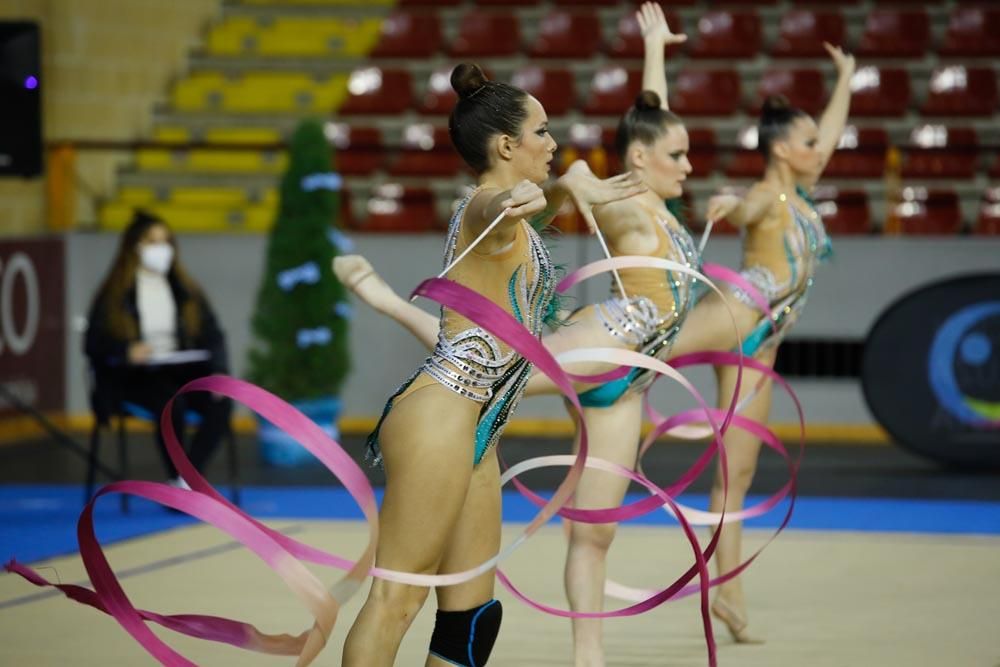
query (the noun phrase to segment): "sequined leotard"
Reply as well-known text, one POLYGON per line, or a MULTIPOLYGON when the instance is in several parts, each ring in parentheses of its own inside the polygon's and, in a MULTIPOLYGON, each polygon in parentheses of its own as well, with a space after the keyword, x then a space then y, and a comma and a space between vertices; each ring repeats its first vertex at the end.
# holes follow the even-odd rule
MULTIPOLYGON (((496 443, 521 397, 532 369, 530 363, 486 331, 449 309, 442 308, 437 345, 432 353, 389 399, 377 426, 368 439, 369 457, 377 464, 381 462, 378 435, 382 424, 394 405, 416 390, 435 382, 481 405, 475 438, 475 464, 496 443)), ((449 278, 485 296, 509 312, 538 338, 541 334, 544 321, 549 317, 555 284, 554 270, 548 251, 540 237, 526 221, 517 224, 514 241, 509 247, 491 255, 478 254, 474 248, 450 273, 449 278)), ((471 193, 461 201, 451 220, 447 236, 444 265, 448 265, 473 240, 466 237, 462 220, 467 205, 478 190, 471 193)))
MULTIPOLYGON (((667 356, 683 321, 693 302, 694 281, 690 275, 655 269, 625 269, 619 272, 628 298, 623 298, 614 284, 612 297, 594 306, 594 312, 611 335, 620 339, 635 350, 662 359, 667 356)), ((650 215, 656 220, 655 228, 659 242, 657 248, 650 256, 674 260, 696 270, 700 265, 699 256, 691 236, 682 224, 666 222, 657 212, 649 210, 650 215)), ((589 407, 608 407, 628 392, 642 392, 656 375, 644 369, 635 368, 626 376, 582 392, 579 396, 582 404, 589 407)), ((622 255, 611 246, 612 256, 622 255)))
MULTIPOLYGON (((766 313, 762 313, 758 322, 742 342, 743 353, 751 356, 761 350, 772 348, 781 342, 804 308, 817 264, 832 255, 832 246, 819 214, 812 206, 808 215, 801 212, 791 201, 786 201, 793 224, 786 226, 783 236, 785 257, 788 264, 788 278, 780 282, 771 269, 761 264, 745 265, 740 273, 749 282, 768 300, 771 309, 766 313)), ((737 299, 757 310, 757 305, 744 291, 736 289, 732 292, 737 299)), ((808 197, 800 189, 799 194, 808 201, 808 197)))

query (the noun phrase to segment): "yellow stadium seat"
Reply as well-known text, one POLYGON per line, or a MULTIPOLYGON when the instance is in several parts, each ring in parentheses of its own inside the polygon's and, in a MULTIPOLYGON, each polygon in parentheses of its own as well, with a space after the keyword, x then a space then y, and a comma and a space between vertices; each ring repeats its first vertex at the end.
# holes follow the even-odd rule
POLYGON ((139 149, 136 154, 136 164, 140 170, 160 171, 169 170, 174 170, 178 168, 178 161, 183 161, 183 153, 178 153, 176 157, 172 151, 165 149, 139 149))
POLYGON ((206 130, 204 134, 205 141, 211 143, 234 144, 258 144, 262 145, 281 142, 282 138, 281 133, 272 128, 262 127, 219 127, 206 130))
POLYGON ((191 75, 177 83, 172 91, 171 100, 173 107, 178 110, 195 111, 213 107, 214 105, 210 99, 213 94, 220 94, 227 82, 223 74, 215 72, 199 72, 191 75))
POLYGON ((237 55, 243 53, 246 49, 246 42, 248 37, 254 35, 259 29, 257 22, 253 17, 243 16, 228 17, 223 23, 214 26, 210 31, 206 43, 206 48, 209 53, 220 55, 237 55))
POLYGON ((223 93, 223 110, 235 112, 289 112, 311 108, 311 103, 313 98, 312 91, 316 84, 312 77, 299 73, 271 72, 251 72, 238 80, 229 82, 223 93))
POLYGON ((127 186, 120 189, 117 195, 117 201, 123 204, 136 206, 148 204, 157 200, 156 192, 152 188, 137 186, 127 186))
POLYGON ((159 142, 166 143, 188 143, 191 139, 190 132, 186 127, 163 126, 157 126, 152 133, 152 139, 159 142))
POLYGON ((379 36, 381 18, 350 18, 281 17, 266 25, 260 25, 256 20, 246 17, 232 17, 210 30, 206 45, 208 52, 217 55, 255 54, 278 57, 363 56, 370 52, 379 36))
POLYGON ((314 111, 320 112, 326 114, 331 113, 340 107, 348 97, 347 84, 350 76, 343 74, 338 74, 323 82, 314 90, 314 111))
POLYGON ((224 208, 239 207, 246 204, 246 195, 244 190, 240 188, 186 187, 176 187, 171 190, 169 200, 170 204, 179 205, 224 208))
POLYGON ((155 214, 163 218, 169 224, 173 231, 180 233, 189 232, 201 232, 228 231, 229 227, 227 223, 227 210, 222 208, 210 208, 195 206, 169 204, 155 207, 152 209, 155 214))
POLYGON ((188 151, 172 151, 161 149, 141 149, 137 154, 137 165, 140 170, 150 171, 185 172, 235 173, 277 173, 283 170, 288 162, 285 152, 265 151, 249 151, 202 149, 196 149, 188 151))
POLYGON ((285 158, 283 154, 279 156, 274 154, 256 151, 235 151, 198 149, 190 152, 187 159, 187 170, 195 172, 229 172, 250 173, 257 172, 276 173, 285 167, 285 158))
POLYGON ((276 205, 262 204, 249 206, 244 209, 244 219, 243 226, 246 232, 266 232, 270 230, 273 225, 275 216, 277 211, 276 205))
POLYGON ((104 204, 100 207, 98 216, 100 228, 111 231, 121 231, 128 225, 133 217, 135 206, 117 201, 104 204))
POLYGON ((242 4, 248 5, 289 6, 302 5, 325 6, 351 6, 358 7, 377 6, 390 7, 395 4, 395 0, 242 0, 242 4))

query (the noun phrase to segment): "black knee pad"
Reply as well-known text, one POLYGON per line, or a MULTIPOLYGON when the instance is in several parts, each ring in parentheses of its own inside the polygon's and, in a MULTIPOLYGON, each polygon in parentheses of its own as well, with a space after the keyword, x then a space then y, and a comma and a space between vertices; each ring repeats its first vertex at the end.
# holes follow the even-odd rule
POLYGON ((479 607, 463 611, 437 611, 435 627, 432 635, 429 651, 435 656, 461 667, 481 667, 486 665, 499 631, 502 617, 502 605, 498 600, 494 599, 479 607))

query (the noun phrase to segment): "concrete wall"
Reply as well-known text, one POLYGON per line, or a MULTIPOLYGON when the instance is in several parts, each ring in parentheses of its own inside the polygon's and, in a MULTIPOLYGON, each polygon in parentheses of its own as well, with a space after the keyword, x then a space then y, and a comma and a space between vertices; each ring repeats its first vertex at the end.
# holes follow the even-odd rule
MULTIPOLYGON (((141 138, 150 128, 154 103, 165 95, 170 81, 186 63, 187 53, 199 38, 206 22, 220 11, 221 0, 0 0, 0 20, 36 20, 41 26, 43 71, 41 81, 45 141, 70 140, 131 140, 141 138)), ((46 227, 44 178, 28 179, 0 179, 0 234, 13 236, 41 232, 46 227)), ((77 173, 79 188, 76 210, 78 221, 95 222, 94 196, 109 196, 112 191, 117 167, 126 155, 109 152, 79 154, 77 173)))
MULTIPOLYGON (((896 298, 918 286, 943 277, 982 270, 1000 270, 1000 239, 965 238, 943 239, 838 239, 833 261, 821 269, 809 305, 792 337, 863 338, 881 311, 896 298)), ((234 374, 243 374, 250 319, 263 266, 266 238, 261 236, 188 236, 180 237, 181 257, 208 293, 228 335, 234 374)), ((425 356, 424 350, 403 329, 359 305, 350 331, 355 368, 345 391, 345 415, 374 416, 381 411, 385 398, 425 356)), ((368 256, 389 282, 400 291, 407 291, 439 268, 443 240, 437 235, 399 236, 358 235, 354 238, 359 252, 368 256)), ((114 235, 78 233, 67 236, 67 322, 81 322, 94 289, 110 262, 118 239, 114 235)), ((857 382, 848 380, 794 381, 809 420, 820 423, 871 423, 857 382)), ((79 331, 67 335, 68 411, 87 412, 83 381, 84 370, 79 331)), ((565 237, 553 244, 555 260, 574 266, 598 258, 598 244, 591 238, 565 237)), ((562 417, 564 411, 558 398, 525 400, 518 412, 523 417, 562 417)), ((732 265, 738 261, 738 240, 718 237, 709 244, 708 259, 732 265)), ((671 391, 662 380, 654 396, 658 405, 677 409, 693 404, 681 392, 671 391)), ((578 297, 584 304, 606 294, 607 282, 597 278, 581 287, 578 297)), ((714 395, 714 382, 708 372, 695 372, 692 378, 710 401, 714 395)), ((790 402, 782 399, 775 407, 774 418, 785 423, 795 419, 790 402)))

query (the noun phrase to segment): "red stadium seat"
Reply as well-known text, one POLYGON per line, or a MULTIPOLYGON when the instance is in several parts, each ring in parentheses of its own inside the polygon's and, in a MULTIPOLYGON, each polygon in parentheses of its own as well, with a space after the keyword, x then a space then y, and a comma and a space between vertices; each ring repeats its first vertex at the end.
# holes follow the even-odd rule
POLYGON ((900 68, 889 68, 866 65, 858 69, 852 77, 851 82, 852 94, 850 112, 852 116, 893 117, 903 116, 909 108, 911 93, 909 76, 907 70, 900 68))
POLYGON ((451 143, 447 128, 443 127, 435 127, 426 123, 414 123, 403 128, 401 148, 397 157, 389 166, 388 172, 395 176, 450 176, 456 174, 464 164, 451 143))
MULTIPOLYGON (((634 10, 630 10, 619 19, 614 38, 606 45, 605 53, 614 58, 627 58, 642 59, 644 54, 644 46, 639 25, 634 10)), ((676 12, 665 10, 664 14, 668 25, 673 32, 680 34, 684 32, 682 20, 676 12)), ((684 44, 670 46, 664 51, 668 58, 674 56, 683 49, 684 44)))
POLYGON ((703 14, 697 23, 697 34, 693 36, 693 44, 687 53, 696 58, 747 58, 756 56, 761 47, 761 24, 758 15, 752 11, 730 10, 712 10, 703 14))
POLYGON ((959 6, 952 11, 947 32, 939 51, 941 55, 955 57, 981 57, 1000 56, 1000 8, 981 6, 959 6))
POLYGON ((922 114, 928 116, 992 116, 996 110, 999 98, 996 73, 992 67, 969 68, 959 65, 937 67, 932 73, 929 82, 929 92, 927 100, 921 109, 922 114))
POLYGON ((529 65, 516 70, 511 77, 512 84, 528 92, 539 100, 549 117, 562 115, 575 108, 576 97, 574 87, 574 77, 570 71, 563 69, 545 69, 537 66, 529 65))
POLYGON ((517 17, 513 14, 496 11, 492 12, 476 10, 471 10, 462 16, 459 23, 458 34, 447 50, 450 55, 456 58, 510 56, 519 53, 521 48, 521 36, 517 17))
POLYGON ((765 6, 777 4, 777 0, 725 0, 725 2, 721 2, 717 4, 724 4, 730 6, 765 6))
POLYGON ((350 190, 345 186, 339 191, 340 216, 336 225, 343 229, 357 229, 357 222, 354 218, 352 203, 352 198, 350 190))
POLYGON ((382 57, 402 58, 406 57, 427 58, 437 53, 441 46, 442 39, 440 22, 436 13, 430 12, 396 11, 385 18, 382 23, 378 43, 370 55, 377 58, 382 57))
POLYGON ((397 6, 406 8, 407 7, 438 7, 455 6, 461 4, 462 0, 398 0, 397 6))
POLYGON ((756 125, 749 125, 740 130, 737 139, 737 143, 740 147, 733 154, 725 170, 726 175, 735 178, 758 178, 763 175, 765 168, 765 161, 763 155, 757 150, 758 142, 758 129, 756 125))
POLYGON ((929 190, 919 187, 905 187, 903 191, 903 201, 896 206, 894 213, 900 224, 901 232, 906 235, 953 235, 958 233, 962 225, 962 217, 958 197, 955 192, 943 190, 929 190))
POLYGON ((432 71, 428 79, 427 85, 419 106, 420 113, 430 115, 449 115, 457 101, 457 96, 451 85, 450 79, 453 68, 452 64, 432 71))
POLYGON ((630 108, 641 91, 642 77, 641 71, 633 70, 627 70, 620 66, 613 65, 603 67, 597 70, 592 79, 583 107, 583 113, 587 115, 620 115, 630 108))
POLYGON ((387 183, 376 187, 366 204, 366 217, 359 230, 367 232, 420 232, 432 229, 436 224, 436 213, 434 193, 429 188, 406 188, 396 183, 387 183))
MULTIPOLYGON (((451 85, 451 75, 454 65, 446 65, 432 71, 429 77, 422 97, 419 104, 418 111, 425 115, 450 115, 457 101, 457 95, 451 85)), ((484 68, 487 77, 493 78, 489 69, 484 68)))
POLYGON ((527 6, 537 6, 542 0, 477 0, 476 4, 480 6, 507 7, 511 7, 516 6, 520 7, 527 6))
POLYGON ((553 10, 541 19, 538 36, 529 51, 530 56, 538 58, 588 58, 595 54, 602 41, 600 20, 592 12, 560 10, 553 10))
POLYGON ((554 0, 553 4, 557 6, 564 6, 577 7, 584 6, 595 7, 602 6, 609 7, 618 5, 618 0, 554 0))
POLYGON ((991 187, 984 193, 981 201, 977 220, 973 230, 974 234, 1000 236, 1000 187, 991 187))
MULTIPOLYGON (((591 134, 584 138, 574 137, 574 143, 578 145, 589 146, 595 138, 599 143, 600 152, 593 152, 588 155, 588 159, 595 174, 609 176, 621 173, 624 168, 621 160, 618 155, 616 144, 617 126, 609 126, 602 129, 598 126, 593 126, 598 130, 595 134, 591 129, 591 134), (599 163, 603 160, 603 165, 599 163), (603 171, 598 171, 603 167, 603 171), (599 164, 595 165, 596 160, 599 164)), ((586 124, 579 124, 575 127, 590 127, 586 124)))
POLYGON ((867 58, 881 57, 922 58, 929 48, 931 35, 929 18, 925 9, 905 10, 880 9, 872 10, 867 16, 864 32, 856 51, 859 56, 867 58))
POLYGON ((837 148, 823 173, 823 177, 840 178, 880 178, 884 175, 886 158, 886 152, 890 145, 887 131, 883 128, 859 128, 849 124, 845 129, 837 148))
POLYGON ((717 154, 716 132, 710 128, 687 128, 689 140, 689 151, 688 155, 693 171, 688 178, 708 178, 716 168, 717 154))
POLYGON ((778 37, 771 50, 771 55, 778 58, 823 57, 827 55, 823 45, 824 41, 837 45, 843 44, 845 35, 844 20, 839 11, 821 11, 805 9, 794 9, 782 15, 778 37))
MULTIPOLYGON (((692 6, 699 4, 699 0, 672 0, 669 4, 671 7, 692 6)), ((641 6, 646 0, 633 0, 632 4, 637 8, 641 6)), ((555 0, 558 5, 560 0, 555 0)), ((667 8, 663 8, 666 14, 667 8)), ((618 4, 617 2, 612 4, 618 4)))
POLYGON ((867 193, 863 190, 843 190, 830 186, 818 186, 812 194, 816 203, 816 207, 822 218, 826 230, 832 235, 862 235, 871 233, 872 229, 871 218, 867 193))
POLYGON ((348 98, 339 110, 341 115, 370 114, 396 114, 401 113, 412 107, 412 90, 409 72, 401 70, 386 70, 376 67, 357 68, 351 73, 348 83, 348 98))
POLYGON ((826 98, 825 84, 822 72, 814 69, 771 69, 764 72, 759 83, 756 101, 749 108, 754 114, 759 113, 761 103, 769 95, 782 95, 788 98, 791 105, 800 109, 811 115, 817 115, 822 111, 826 98))
POLYGON ((740 78, 735 70, 702 70, 684 69, 678 73, 669 90, 670 96, 670 108, 683 116, 727 116, 738 112, 741 99, 740 78))
POLYGON ((329 123, 326 127, 327 137, 333 147, 336 170, 345 175, 369 175, 383 164, 384 157, 381 131, 374 127, 359 127, 344 123, 329 123))
POLYGON ((971 178, 975 175, 978 159, 978 141, 974 128, 950 128, 940 125, 923 125, 912 130, 910 138, 910 144, 905 151, 902 173, 905 178, 971 178))

